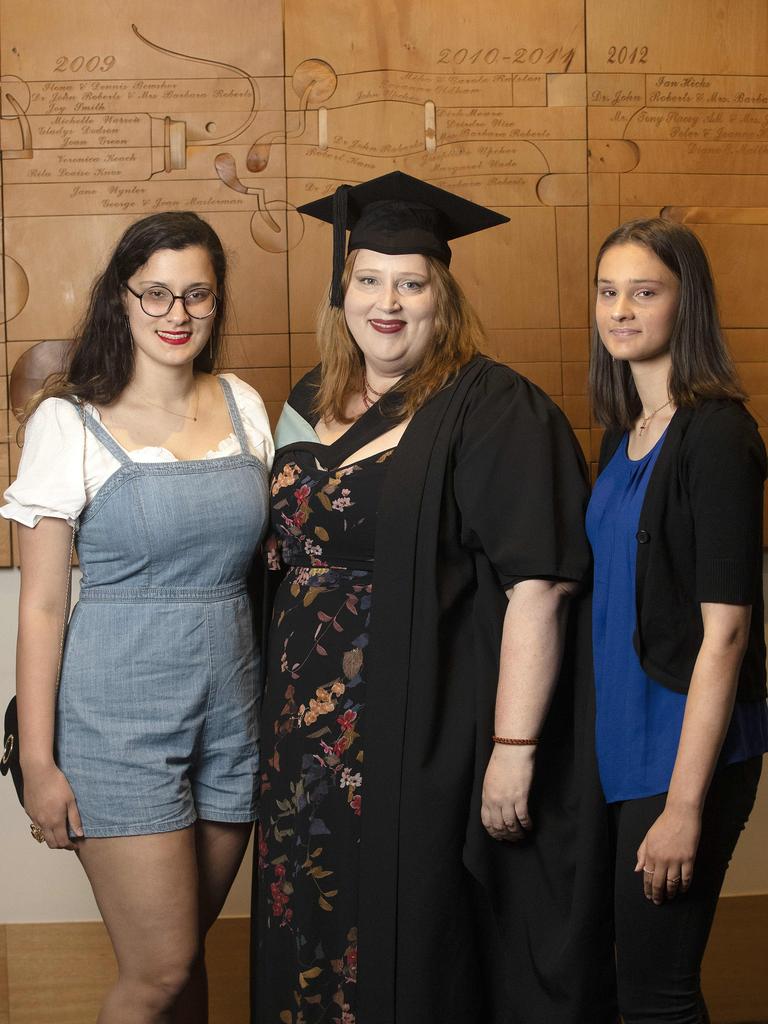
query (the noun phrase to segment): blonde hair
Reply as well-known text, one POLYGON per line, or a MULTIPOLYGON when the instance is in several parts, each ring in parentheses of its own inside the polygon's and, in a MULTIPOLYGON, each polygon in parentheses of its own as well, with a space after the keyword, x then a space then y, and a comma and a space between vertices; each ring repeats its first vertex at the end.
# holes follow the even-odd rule
MULTIPOLYGON (((420 363, 403 377, 397 387, 398 401, 390 409, 395 419, 410 417, 435 394, 450 383, 460 368, 485 347, 486 337, 479 318, 446 265, 430 256, 425 256, 435 300, 434 329, 433 338, 420 363)), ((313 411, 322 419, 332 419, 341 423, 351 422, 345 411, 350 396, 362 392, 364 385, 364 357, 348 327, 343 308, 332 307, 325 297, 318 310, 317 337, 321 360, 321 374, 319 388, 313 403, 313 411)), ((342 277, 342 288, 345 294, 350 281, 357 252, 353 251, 347 256, 342 277)))

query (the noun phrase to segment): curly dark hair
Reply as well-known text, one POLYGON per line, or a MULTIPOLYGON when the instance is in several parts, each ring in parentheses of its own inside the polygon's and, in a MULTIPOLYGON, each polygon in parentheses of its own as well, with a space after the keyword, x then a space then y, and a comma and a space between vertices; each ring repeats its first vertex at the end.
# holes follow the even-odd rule
POLYGON ((194 359, 194 370, 209 373, 216 365, 221 345, 227 313, 227 260, 221 241, 212 227, 194 212, 160 212, 138 220, 127 229, 118 242, 105 269, 94 281, 86 313, 76 332, 71 354, 64 371, 49 378, 42 389, 31 398, 24 410, 24 422, 45 398, 72 395, 85 402, 108 405, 116 399, 130 381, 134 371, 134 357, 123 304, 123 289, 126 281, 158 251, 168 249, 179 251, 194 246, 203 247, 210 257, 217 283, 217 311, 213 321, 210 342, 194 359))

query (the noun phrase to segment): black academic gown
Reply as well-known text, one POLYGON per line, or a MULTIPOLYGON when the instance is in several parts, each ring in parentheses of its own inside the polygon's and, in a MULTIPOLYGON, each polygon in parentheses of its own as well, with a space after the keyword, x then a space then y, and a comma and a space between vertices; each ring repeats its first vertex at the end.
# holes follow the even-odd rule
MULTIPOLYGON (((480 820, 482 780, 490 755, 506 588, 524 578, 544 577, 587 582, 591 560, 583 525, 588 488, 583 457, 562 413, 541 391, 512 370, 479 356, 413 417, 391 461, 378 514, 374 600, 367 662, 366 769, 360 862, 359 955, 357 1024, 612 1024, 616 1021, 609 874, 605 840, 606 819, 595 765, 588 604, 584 598, 573 601, 562 674, 539 746, 530 806, 535 830, 519 845, 489 839, 480 820)), ((310 422, 315 372, 295 387, 288 405, 310 422)), ((392 425, 380 416, 379 433, 392 425)))

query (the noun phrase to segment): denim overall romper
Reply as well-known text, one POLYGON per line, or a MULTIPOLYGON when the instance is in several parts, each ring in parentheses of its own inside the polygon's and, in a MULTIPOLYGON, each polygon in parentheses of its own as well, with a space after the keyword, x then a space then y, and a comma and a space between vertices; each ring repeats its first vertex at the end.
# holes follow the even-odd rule
POLYGON ((199 818, 227 823, 254 820, 258 781, 258 736, 257 721, 259 652, 245 579, 267 524, 268 471, 249 450, 244 428, 228 382, 219 377, 241 452, 237 455, 166 463, 135 463, 91 414, 85 413, 86 426, 121 464, 80 515, 76 546, 83 575, 80 594, 67 634, 58 699, 56 730, 57 763, 73 787, 86 837, 148 834, 182 829, 199 818))

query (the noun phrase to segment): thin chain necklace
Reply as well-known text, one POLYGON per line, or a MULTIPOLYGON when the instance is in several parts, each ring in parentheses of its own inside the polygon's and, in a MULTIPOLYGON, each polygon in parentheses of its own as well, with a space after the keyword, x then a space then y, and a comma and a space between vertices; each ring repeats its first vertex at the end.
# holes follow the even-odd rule
POLYGON ((645 430, 652 419, 658 412, 671 405, 673 399, 669 399, 667 402, 655 409, 647 416, 642 419, 640 426, 638 429, 638 437, 642 437, 645 430))
POLYGON ((157 403, 151 401, 141 394, 137 392, 138 397, 147 405, 160 409, 165 412, 190 421, 197 422, 199 409, 199 381, 195 380, 195 407, 193 415, 182 413, 175 410, 169 409, 157 403))
POLYGON ((362 400, 366 410, 371 408, 374 403, 369 399, 368 392, 369 392, 375 396, 377 401, 383 397, 387 392, 379 392, 371 386, 365 373, 364 374, 364 384, 362 392, 362 400))

